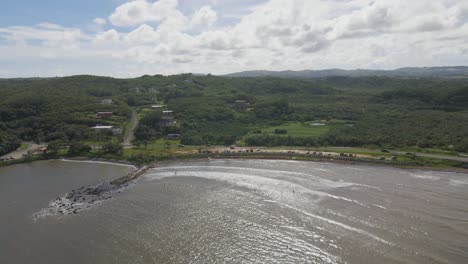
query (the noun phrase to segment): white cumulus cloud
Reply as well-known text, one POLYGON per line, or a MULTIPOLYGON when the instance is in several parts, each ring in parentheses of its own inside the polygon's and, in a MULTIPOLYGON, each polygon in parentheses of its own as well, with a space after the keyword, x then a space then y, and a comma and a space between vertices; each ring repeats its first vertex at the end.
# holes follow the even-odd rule
POLYGON ((177 10, 178 0, 160 0, 153 3, 149 2, 145 0, 134 0, 126 3, 116 8, 113 14, 110 15, 109 19, 113 25, 118 26, 133 26, 148 22, 158 22, 167 19, 173 19, 173 16, 181 17, 181 12, 177 10))
POLYGON ((217 20, 217 13, 209 6, 205 6, 201 8, 193 15, 191 22, 191 27, 194 28, 208 28, 212 26, 217 20))
POLYGON ((95 24, 99 25, 103 25, 107 24, 107 23, 106 19, 102 18, 95 18, 94 21, 95 24))
MULTIPOLYGON (((3 64, 8 65, 21 65, 16 68, 0 65, 0 73, 22 72, 26 76, 36 71, 26 61, 41 63, 42 59, 67 61, 74 72, 78 66, 73 64, 75 59, 92 62, 94 74, 116 75, 125 77, 146 74, 192 72, 226 73, 235 71, 259 69, 276 70, 288 70, 335 68, 394 68, 408 66, 428 66, 465 64, 468 60, 468 2, 451 0, 415 0, 411 1, 353 0, 234 0, 220 1, 204 0, 188 1, 166 0, 133 0, 116 7, 107 19, 97 18, 93 21, 99 28, 92 33, 83 29, 47 23, 29 26, 12 26, 0 27, 0 58, 10 61, 20 57, 24 64, 3 64), (236 6, 241 15, 233 17, 224 9, 226 4, 236 6)), ((53 68, 44 68, 43 74, 55 75, 53 68)), ((83 66, 83 72, 91 68, 83 66)))

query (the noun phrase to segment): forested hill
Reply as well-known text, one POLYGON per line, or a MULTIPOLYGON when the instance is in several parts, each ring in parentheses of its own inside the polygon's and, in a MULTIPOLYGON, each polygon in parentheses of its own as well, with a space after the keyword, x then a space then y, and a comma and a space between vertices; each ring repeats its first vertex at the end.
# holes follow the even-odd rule
POLYGON ((337 77, 368 77, 372 76, 385 77, 423 78, 468 78, 468 66, 455 66, 453 67, 425 67, 421 68, 413 67, 401 68, 394 70, 370 70, 366 69, 350 70, 335 69, 315 70, 291 71, 247 71, 229 74, 225 75, 228 77, 263 77, 268 76, 272 77, 295 78, 301 78, 308 79, 312 78, 337 77))
POLYGON ((76 146, 77 141, 94 146, 121 141, 125 132, 114 134, 97 134, 89 128, 97 125, 112 126, 124 131, 128 124, 132 110, 136 110, 142 121, 136 132, 136 143, 146 143, 165 138, 170 133, 181 134, 181 143, 187 145, 227 145, 234 144, 264 146, 370 146, 404 148, 409 147, 433 148, 468 152, 468 79, 432 78, 413 79, 386 77, 331 77, 307 80, 271 77, 237 78, 184 74, 171 76, 154 75, 131 79, 120 79, 91 76, 76 76, 61 78, 37 79, 0 79, 0 154, 6 153, 18 147, 21 141, 45 142, 76 146), (175 123, 167 121, 155 110, 150 107, 155 104, 164 105, 166 110, 173 110, 175 123), (113 117, 106 119, 96 119, 96 112, 113 112, 113 117))

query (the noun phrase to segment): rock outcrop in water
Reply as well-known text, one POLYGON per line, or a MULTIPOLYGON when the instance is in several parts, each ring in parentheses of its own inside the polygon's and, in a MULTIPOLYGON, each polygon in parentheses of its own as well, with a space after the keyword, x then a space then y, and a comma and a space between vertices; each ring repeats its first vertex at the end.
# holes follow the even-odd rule
POLYGON ((57 198, 49 204, 49 207, 37 213, 34 217, 37 218, 45 217, 51 215, 71 215, 79 213, 79 212, 96 206, 107 200, 111 199, 116 193, 120 193, 130 185, 132 181, 133 181, 147 172, 151 167, 144 166, 129 174, 123 177, 110 182, 105 182, 95 186, 86 187, 84 186, 62 196, 57 198))

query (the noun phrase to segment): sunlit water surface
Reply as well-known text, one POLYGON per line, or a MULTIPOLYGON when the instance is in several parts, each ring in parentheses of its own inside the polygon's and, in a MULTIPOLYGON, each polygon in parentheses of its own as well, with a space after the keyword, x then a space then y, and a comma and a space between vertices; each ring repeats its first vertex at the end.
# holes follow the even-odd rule
POLYGON ((246 263, 468 263, 468 174, 403 170, 388 168, 291 161, 255 160, 213 160, 163 164, 138 180, 136 184, 99 205, 76 215, 62 216, 51 215, 37 219, 33 216, 48 206, 53 199, 76 188, 92 185, 122 176, 131 171, 132 167, 103 164, 51 161, 19 165, 0 169, 0 263, 246 263))

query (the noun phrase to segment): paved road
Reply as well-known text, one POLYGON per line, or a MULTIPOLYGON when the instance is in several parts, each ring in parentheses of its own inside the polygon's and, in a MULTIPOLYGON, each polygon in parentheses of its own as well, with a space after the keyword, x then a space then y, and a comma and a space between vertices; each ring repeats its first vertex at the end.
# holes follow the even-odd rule
MULTIPOLYGON (((450 160, 462 162, 468 162, 468 157, 454 156, 435 154, 421 153, 417 152, 415 154, 418 156, 423 157, 439 159, 450 160)), ((368 151, 366 152, 383 153, 379 150, 374 150, 361 148, 345 147, 330 147, 327 149, 348 149, 353 150, 351 149, 361 150, 368 151)), ((398 151, 390 150, 390 153, 396 154, 403 155, 408 152, 402 151, 398 151)))
POLYGON ((135 138, 134 133, 134 131, 138 124, 138 120, 136 111, 134 110, 133 109, 132 113, 129 130, 122 144, 125 147, 133 147, 132 142, 135 138))
MULTIPOLYGON (((431 158, 440 159, 450 160, 464 162, 468 162, 468 158, 464 157, 451 156, 434 154, 420 153, 414 153, 418 156, 431 158)), ((403 154, 407 153, 406 152, 396 151, 392 151, 392 153, 403 154)))

